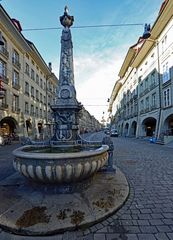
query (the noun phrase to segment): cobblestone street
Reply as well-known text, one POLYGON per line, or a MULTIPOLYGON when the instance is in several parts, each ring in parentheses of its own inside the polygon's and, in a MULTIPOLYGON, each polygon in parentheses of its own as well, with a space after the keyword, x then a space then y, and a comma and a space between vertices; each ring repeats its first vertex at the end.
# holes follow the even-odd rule
MULTIPOLYGON (((1 231, 0 236, 0 240, 14 240, 35 239, 39 240, 43 239, 72 240, 148 240, 173 240, 173 148, 149 143, 149 141, 127 138, 120 138, 112 138, 115 147, 114 156, 115 164, 125 173, 130 185, 130 192, 128 200, 123 207, 112 216, 105 220, 87 229, 73 232, 67 232, 55 236, 39 237, 29 237, 13 235, 12 234, 1 231)), ((10 154, 4 152, 1 147, 0 152, 0 161, 6 158, 6 156, 10 154)), ((89 136, 90 140, 102 138, 102 134, 96 136, 92 135, 89 136)), ((8 157, 7 161, 12 161, 12 158, 8 157)))

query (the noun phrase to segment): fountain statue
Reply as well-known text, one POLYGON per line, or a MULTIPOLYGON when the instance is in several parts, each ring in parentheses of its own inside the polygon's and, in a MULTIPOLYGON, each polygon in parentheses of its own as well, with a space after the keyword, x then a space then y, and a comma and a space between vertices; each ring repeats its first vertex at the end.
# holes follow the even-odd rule
POLYGON ((61 41, 60 71, 59 74, 59 83, 57 87, 56 99, 51 107, 54 121, 54 130, 53 136, 48 140, 50 141, 36 142, 30 141, 30 144, 21 147, 13 151, 15 158, 13 162, 15 169, 26 177, 36 181, 52 183, 56 182, 61 184, 65 183, 78 182, 82 179, 88 178, 104 166, 108 159, 108 146, 101 143, 91 142, 87 142, 80 138, 79 131, 79 115, 83 105, 76 100, 76 92, 74 84, 73 53, 73 46, 70 28, 73 24, 74 18, 68 14, 68 8, 65 7, 64 15, 60 17, 60 21, 63 26, 61 41))

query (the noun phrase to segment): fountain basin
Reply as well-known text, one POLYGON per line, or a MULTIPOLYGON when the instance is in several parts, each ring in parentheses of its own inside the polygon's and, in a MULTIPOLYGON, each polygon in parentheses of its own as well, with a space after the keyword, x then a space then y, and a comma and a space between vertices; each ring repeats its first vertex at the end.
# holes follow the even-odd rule
MULTIPOLYGON (((13 154, 15 157, 13 161, 14 168, 26 177, 36 181, 47 183, 65 183, 78 182, 83 179, 88 178, 96 172, 106 164, 108 157, 108 152, 109 147, 107 145, 103 145, 100 147, 85 148, 80 146, 75 148, 74 152, 70 152, 69 152, 67 147, 62 153, 62 146, 58 147, 57 146, 52 148, 49 146, 44 146, 28 145, 19 148, 13 151, 13 154)), ((70 151, 71 151, 71 147, 69 146, 70 151)))

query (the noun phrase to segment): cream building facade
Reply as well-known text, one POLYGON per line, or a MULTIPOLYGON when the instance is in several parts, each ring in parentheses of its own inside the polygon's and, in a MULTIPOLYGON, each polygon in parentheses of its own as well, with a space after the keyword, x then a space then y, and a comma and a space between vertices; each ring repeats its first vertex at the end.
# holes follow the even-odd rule
POLYGON ((115 85, 111 95, 109 109, 112 120, 112 125, 117 128, 120 134, 126 136, 142 137, 153 136, 165 142, 165 143, 173 139, 173 37, 173 1, 167 0, 163 2, 163 3, 157 18, 151 29, 151 37, 147 39, 140 37, 137 43, 129 48, 126 56, 119 73, 119 78, 115 85))
POLYGON ((100 131, 102 127, 101 123, 92 115, 83 107, 80 114, 79 124, 79 128, 81 135, 82 133, 91 132, 100 131))
POLYGON ((27 135, 31 136, 35 138, 42 136, 43 134, 49 134, 45 131, 45 127, 51 120, 50 105, 54 98, 58 81, 57 77, 52 73, 51 64, 47 65, 36 48, 33 43, 29 41, 22 35, 20 23, 16 19, 11 19, 1 5, 0 8, 0 14, 1 18, 0 25, 0 30, 4 44, 3 46, 0 46, 0 79, 4 94, 4 97, 1 96, 0 103, 0 134, 5 135, 14 134, 18 136, 27 135))

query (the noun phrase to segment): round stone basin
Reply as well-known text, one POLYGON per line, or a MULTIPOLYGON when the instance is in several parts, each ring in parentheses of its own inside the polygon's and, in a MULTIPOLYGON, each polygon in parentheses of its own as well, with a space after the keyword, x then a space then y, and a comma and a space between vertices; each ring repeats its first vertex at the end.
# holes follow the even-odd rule
POLYGON ((37 181, 48 183, 66 183, 77 182, 81 180, 89 177, 96 172, 106 164, 108 157, 108 152, 109 147, 107 145, 103 145, 100 147, 89 146, 85 147, 79 146, 54 146, 52 147, 48 146, 29 145, 18 148, 12 152, 15 157, 13 161, 14 168, 26 177, 31 179, 37 181))

